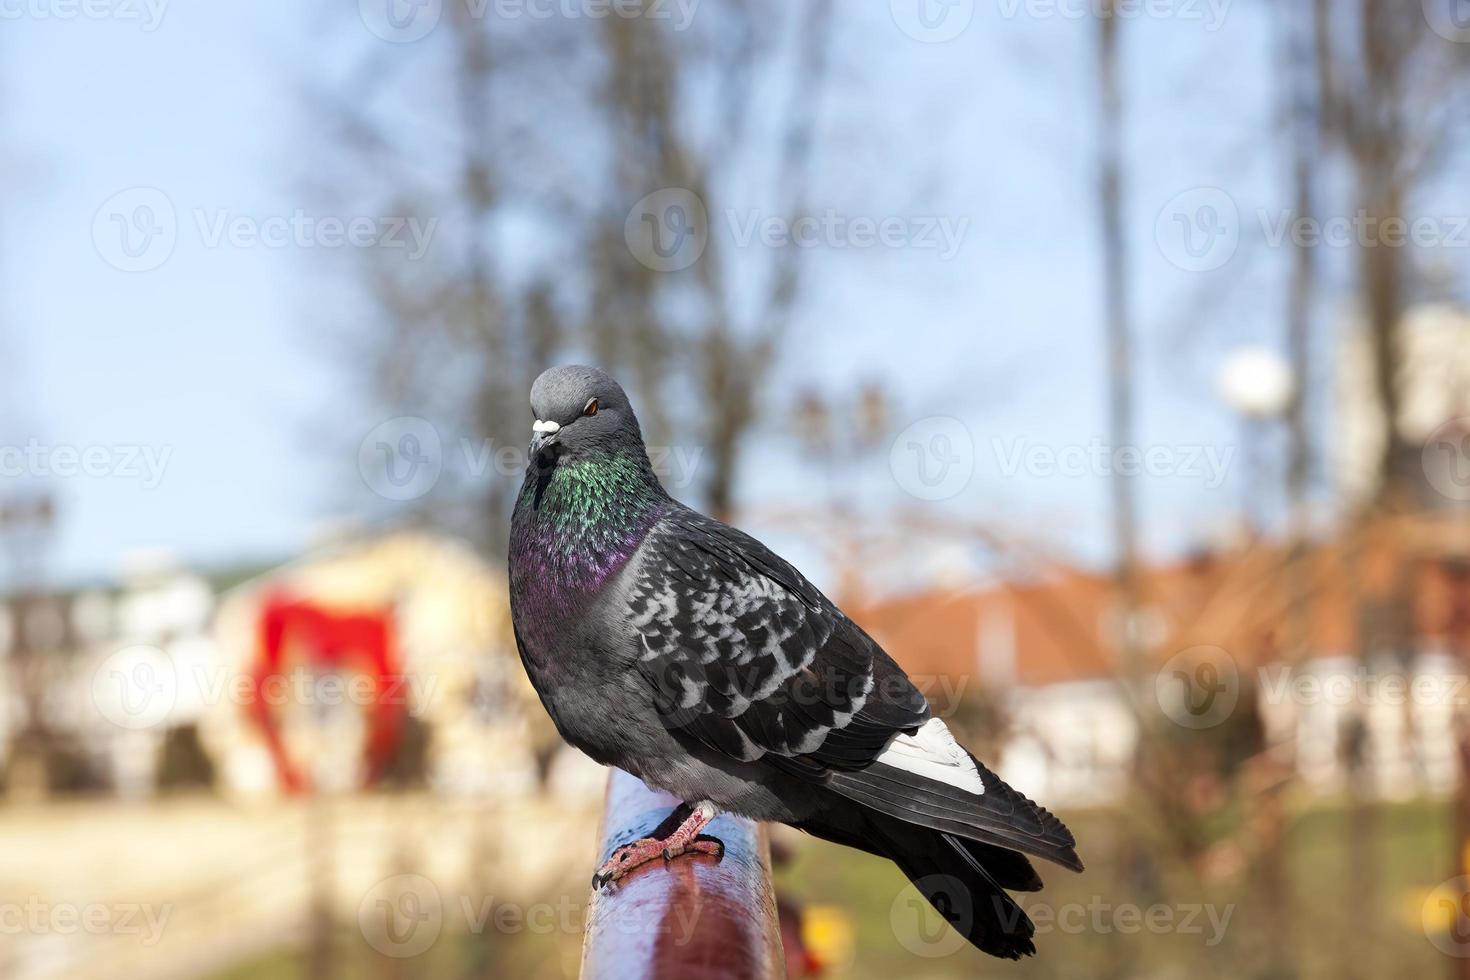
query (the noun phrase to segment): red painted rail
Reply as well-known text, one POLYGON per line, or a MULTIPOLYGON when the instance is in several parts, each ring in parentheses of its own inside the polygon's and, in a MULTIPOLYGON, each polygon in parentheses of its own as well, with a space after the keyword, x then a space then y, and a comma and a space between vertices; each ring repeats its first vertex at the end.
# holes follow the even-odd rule
MULTIPOLYGON (((725 843, 725 854, 719 859, 702 855, 681 856, 670 863, 654 862, 634 870, 613 886, 593 892, 587 915, 581 974, 590 980, 643 980, 649 978, 717 978, 740 980, 784 976, 784 964, 765 828, 748 820, 723 813, 704 831, 725 843)), ((614 769, 609 784, 600 838, 599 865, 621 844, 652 834, 681 801, 648 789, 638 778, 614 769)))

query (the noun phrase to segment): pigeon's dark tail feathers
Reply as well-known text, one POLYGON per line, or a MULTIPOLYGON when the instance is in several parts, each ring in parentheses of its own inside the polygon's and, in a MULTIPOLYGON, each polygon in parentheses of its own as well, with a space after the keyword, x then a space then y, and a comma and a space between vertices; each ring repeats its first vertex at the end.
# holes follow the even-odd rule
POLYGON ((843 827, 820 819, 796 825, 808 833, 891 859, 945 920, 981 951, 999 958, 1016 959, 1034 954, 1034 924, 1006 890, 1034 892, 1043 887, 1040 879, 1024 854, 904 822, 872 811, 842 814, 843 827))
POLYGON ((1076 872, 1084 869, 1075 849, 1075 837, 1057 817, 1015 790, 971 755, 969 756, 983 784, 983 793, 976 794, 878 762, 860 770, 833 772, 827 786, 840 794, 872 810, 898 820, 976 842, 1020 852, 1054 862, 1076 872))
POLYGON ((1034 891, 1041 883, 1023 855, 912 825, 901 824, 886 829, 883 838, 886 852, 939 914, 981 951, 1000 958, 1017 959, 1035 954, 1033 922, 1002 886, 1034 891))

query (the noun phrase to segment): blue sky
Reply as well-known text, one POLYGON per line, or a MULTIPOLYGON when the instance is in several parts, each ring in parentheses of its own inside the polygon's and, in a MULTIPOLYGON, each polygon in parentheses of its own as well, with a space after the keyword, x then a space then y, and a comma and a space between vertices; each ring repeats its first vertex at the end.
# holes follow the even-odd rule
MULTIPOLYGON (((202 565, 293 553, 308 543, 316 527, 375 503, 357 473, 356 444, 389 413, 367 406, 319 317, 323 295, 335 295, 317 248, 210 245, 195 213, 267 218, 310 207, 301 190, 310 167, 300 93, 321 51, 380 44, 358 22, 355 2, 323 8, 282 0, 227 4, 174 0, 152 31, 136 20, 39 17, 35 0, 4 25, 0 143, 10 190, 0 233, 1 323, 0 444, 108 449, 115 473, 52 479, 63 512, 51 568, 57 578, 111 578, 131 552, 161 547, 202 565), (129 273, 111 265, 93 230, 105 202, 143 187, 161 192, 178 215, 176 245, 158 267, 129 273), (123 466, 132 447, 168 458, 157 486, 123 466)), ((974 475, 962 493, 933 507, 1007 522, 1088 560, 1106 556, 1106 480, 1100 473, 1006 472, 1004 458, 1027 449, 1077 457, 1105 434, 1097 238, 1092 186, 1092 36, 1088 22, 1009 3, 978 3, 965 30, 948 43, 920 43, 904 33, 882 3, 845 12, 836 38, 834 86, 824 105, 819 202, 849 215, 945 218, 966 228, 952 259, 918 248, 819 248, 775 390, 814 385, 839 397, 861 379, 880 377, 895 395, 899 427, 932 415, 959 418, 972 440, 974 475)), ((1176 470, 1190 446, 1228 454, 1238 435, 1212 389, 1218 356, 1234 347, 1278 337, 1278 257, 1254 255, 1247 242, 1222 270, 1198 274, 1176 268, 1154 234, 1159 211, 1181 191, 1220 186, 1244 209, 1269 205, 1280 160, 1268 137, 1270 74, 1259 7, 1227 6, 1217 30, 1181 14, 1126 25, 1132 176, 1128 214, 1139 330, 1139 444, 1173 449, 1176 470)), ((1155 475, 1141 481, 1151 549, 1176 552, 1222 521, 1240 498, 1238 464, 1221 486, 1202 475, 1155 475)), ((804 492, 815 477, 795 464, 794 443, 772 422, 752 454, 743 496, 755 508, 804 492)), ((880 504, 908 500, 880 452, 854 474, 865 500, 880 504)))

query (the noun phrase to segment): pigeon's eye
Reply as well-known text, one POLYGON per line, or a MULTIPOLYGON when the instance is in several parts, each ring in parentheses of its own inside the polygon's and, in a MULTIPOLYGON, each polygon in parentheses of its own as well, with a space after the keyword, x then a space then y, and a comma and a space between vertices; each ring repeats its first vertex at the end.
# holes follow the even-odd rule
POLYGON ((593 398, 588 400, 581 413, 585 417, 595 416, 598 411, 598 404, 597 399, 593 398))

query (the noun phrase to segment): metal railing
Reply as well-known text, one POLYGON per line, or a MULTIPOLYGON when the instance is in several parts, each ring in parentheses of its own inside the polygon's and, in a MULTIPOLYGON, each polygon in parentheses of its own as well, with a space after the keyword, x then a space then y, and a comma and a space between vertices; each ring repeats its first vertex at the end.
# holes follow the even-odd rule
MULTIPOLYGON (((765 827, 748 820, 723 813, 705 830, 726 845, 722 858, 694 854, 637 868, 613 886, 592 892, 586 920, 581 975, 588 980, 641 980, 647 978, 723 978, 738 980, 785 976, 784 963, 765 827)), ((651 834, 681 802, 647 788, 639 779, 619 770, 612 770, 600 834, 599 866, 617 846, 651 834)))

